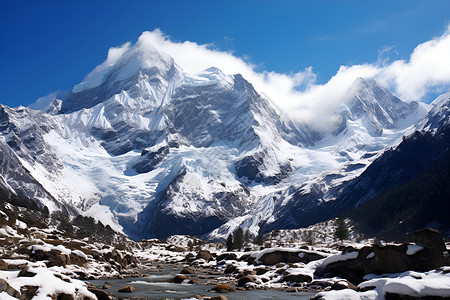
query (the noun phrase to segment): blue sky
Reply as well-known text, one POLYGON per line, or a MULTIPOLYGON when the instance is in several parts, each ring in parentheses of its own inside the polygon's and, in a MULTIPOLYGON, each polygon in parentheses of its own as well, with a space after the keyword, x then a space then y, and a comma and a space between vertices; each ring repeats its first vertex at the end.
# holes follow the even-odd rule
POLYGON ((288 1, 94 1, 18 1, 0 0, 0 103, 11 106, 28 105, 40 97, 57 90, 69 90, 78 83, 97 65, 105 60, 109 47, 121 45, 128 41, 135 42, 143 31, 151 31, 158 28, 174 42, 191 41, 201 44, 211 44, 211 48, 223 51, 232 51, 234 55, 256 66, 255 71, 274 71, 281 74, 293 74, 311 66, 318 84, 326 83, 338 70, 341 65, 351 65, 376 62, 381 56, 390 60, 407 59, 416 46, 444 33, 449 23, 450 13, 450 1, 288 1))

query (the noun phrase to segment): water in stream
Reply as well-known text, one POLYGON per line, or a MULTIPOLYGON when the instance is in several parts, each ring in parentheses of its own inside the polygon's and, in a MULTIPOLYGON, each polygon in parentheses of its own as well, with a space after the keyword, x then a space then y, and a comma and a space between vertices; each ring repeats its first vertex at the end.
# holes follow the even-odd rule
MULTIPOLYGON (((107 283, 110 287, 107 291, 123 299, 189 299, 196 295, 211 296, 218 295, 210 290, 214 285, 206 284, 179 284, 168 282, 171 279, 179 272, 179 269, 166 266, 162 272, 156 273, 149 273, 148 277, 106 280, 91 280, 89 282, 100 288, 107 283), (136 288, 136 292, 132 293, 117 293, 118 289, 126 285, 131 285, 136 288)), ((315 294, 300 292, 292 292, 268 290, 244 290, 223 294, 230 300, 234 300, 243 299, 248 300, 271 299, 309 299, 315 294)), ((200 281, 204 283, 218 277, 218 275, 208 275, 207 278, 200 277, 200 281)), ((199 277, 188 275, 194 279, 199 277)))

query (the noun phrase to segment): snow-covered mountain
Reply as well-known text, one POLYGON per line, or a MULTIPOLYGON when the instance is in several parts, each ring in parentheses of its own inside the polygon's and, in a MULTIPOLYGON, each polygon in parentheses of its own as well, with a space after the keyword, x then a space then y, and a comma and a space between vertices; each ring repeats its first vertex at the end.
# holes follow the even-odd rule
MULTIPOLYGON (((428 110, 427 106, 418 102, 404 103, 372 80, 359 79, 352 85, 344 102, 336 108, 338 126, 323 135, 277 114, 276 110, 240 74, 228 75, 213 67, 196 74, 186 73, 171 57, 140 41, 113 61, 108 60, 96 68, 69 93, 60 92, 38 100, 32 107, 40 111, 22 107, 16 108, 1 107, 0 140, 3 156, 12 156, 1 163, 2 184, 47 206, 51 212, 63 205, 75 214, 89 215, 134 238, 187 234, 208 235, 211 239, 224 237, 238 226, 248 227, 255 236, 264 223, 284 227, 280 212, 298 204, 297 194, 308 189, 327 190, 361 174, 380 152, 396 143, 428 110)), ((311 199, 304 208, 316 207, 317 199, 311 199)))

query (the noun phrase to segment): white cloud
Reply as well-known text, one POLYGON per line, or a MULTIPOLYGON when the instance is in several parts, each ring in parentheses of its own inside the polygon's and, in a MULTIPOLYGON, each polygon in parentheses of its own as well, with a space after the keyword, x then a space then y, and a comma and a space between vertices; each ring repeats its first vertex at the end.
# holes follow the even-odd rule
MULTIPOLYGON (((257 71, 256 66, 235 55, 231 52, 225 52, 214 49, 212 44, 198 44, 190 41, 180 42, 172 41, 158 29, 150 32, 143 33, 134 47, 143 47, 151 50, 155 48, 173 57, 177 64, 189 73, 196 73, 212 66, 217 67, 227 74, 241 73, 248 81, 252 83, 257 91, 266 95, 274 102, 276 106, 287 112, 297 121, 312 123, 319 129, 328 127, 333 121, 332 117, 335 109, 343 101, 345 93, 353 81, 359 77, 374 78, 387 87, 400 98, 407 101, 420 100, 428 93, 444 85, 450 86, 450 25, 443 35, 418 45, 414 50, 408 60, 397 60, 389 63, 385 60, 380 60, 371 64, 366 64, 347 66, 341 66, 336 74, 325 84, 316 84, 316 76, 310 67, 295 73, 287 74, 265 71, 257 71)), ((120 47, 110 49, 107 60, 87 76, 99 77, 131 47, 128 43, 120 47)))

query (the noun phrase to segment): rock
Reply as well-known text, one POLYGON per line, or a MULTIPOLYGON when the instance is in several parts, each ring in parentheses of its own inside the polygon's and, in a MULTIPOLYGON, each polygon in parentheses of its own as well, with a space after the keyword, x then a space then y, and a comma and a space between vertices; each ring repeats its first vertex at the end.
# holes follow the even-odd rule
POLYGON ((255 283, 256 283, 256 280, 254 276, 250 275, 244 275, 246 276, 242 276, 238 281, 238 282, 237 286, 240 287, 244 287, 246 283, 250 282, 255 283))
POLYGON ((258 262, 265 265, 275 265, 279 263, 295 263, 299 262, 308 263, 312 261, 321 259, 326 257, 325 256, 317 253, 312 253, 301 250, 293 251, 287 251, 277 250, 270 252, 266 253, 259 258, 258 262))
POLYGON ((20 288, 20 292, 21 294, 20 299, 32 299, 36 294, 39 288, 39 286, 35 286, 25 285, 20 288))
POLYGON ((313 278, 309 275, 305 274, 290 274, 288 273, 282 276, 284 281, 293 282, 312 282, 313 278))
POLYGON ((217 296, 207 297, 209 298, 204 298, 202 299, 215 300, 228 300, 228 298, 222 295, 218 295, 217 296))
MULTIPOLYGON (((417 252, 412 255, 407 254, 409 244, 393 245, 386 244, 382 246, 376 245, 369 247, 364 247, 358 250, 358 256, 354 259, 350 259, 343 261, 334 262, 326 266, 324 270, 318 268, 315 274, 320 277, 326 274, 328 278, 336 276, 347 279, 349 282, 357 283, 361 282, 364 276, 370 273, 378 274, 391 273, 401 273, 409 270, 423 272, 433 270, 449 263, 449 259, 444 257, 442 251, 442 246, 435 248, 440 250, 431 250, 424 246, 423 250, 417 252)), ((421 233, 419 239, 426 240, 422 237, 428 235, 421 233)), ((431 236, 436 236, 433 231, 431 236)))
POLYGON ((426 248, 434 252, 441 253, 447 250, 441 234, 437 229, 427 227, 429 228, 423 228, 415 231, 412 238, 413 242, 426 248))
POLYGON ((126 286, 124 286, 119 289, 118 292, 123 293, 132 293, 136 291, 135 287, 128 285, 126 286))
POLYGON ((255 269, 256 275, 262 275, 268 272, 269 271, 273 270, 272 269, 268 267, 259 267, 255 269))
POLYGON ((35 259, 33 260, 40 261, 47 260, 48 262, 46 263, 47 267, 57 266, 61 266, 64 267, 68 264, 70 263, 70 257, 66 254, 64 254, 57 250, 44 251, 40 250, 35 250, 30 254, 30 258, 35 259))
POLYGON ((201 285, 201 284, 200 280, 196 279, 197 278, 193 278, 189 280, 188 283, 189 284, 194 284, 201 285))
POLYGON ((6 262, 2 259, 0 259, 0 270, 8 270, 8 264, 6 264, 6 262))
POLYGON ((224 253, 220 255, 217 258, 217 260, 218 262, 224 260, 237 260, 237 255, 234 253, 224 253))
POLYGON ((215 286, 210 290, 212 291, 220 293, 232 292, 236 290, 232 287, 228 285, 224 284, 219 284, 215 286))
POLYGON ((224 274, 230 274, 236 272, 237 268, 238 267, 234 265, 230 265, 226 267, 224 271, 224 274))
POLYGON ((19 277, 33 277, 37 274, 29 271, 29 267, 27 266, 24 267, 24 269, 23 267, 19 273, 19 277))
POLYGON ((96 296, 98 300, 110 300, 115 298, 109 293, 105 291, 98 289, 94 287, 88 287, 88 291, 89 291, 95 295, 96 296))
POLYGON ((9 285, 9 284, 6 280, 2 279, 0 279, 0 292, 5 292, 8 294, 13 297, 19 298, 20 294, 20 292, 19 292, 9 285))
POLYGON ((74 300, 74 296, 71 294, 59 293, 61 294, 55 294, 51 296, 51 299, 54 300, 74 300))
POLYGON ((167 250, 175 252, 186 252, 186 249, 182 247, 174 245, 170 245, 166 247, 166 251, 167 250))
POLYGON ((187 276, 178 274, 179 275, 177 275, 173 278, 173 282, 176 283, 182 283, 184 280, 188 280, 190 278, 188 277, 187 276))
POLYGON ((70 264, 74 264, 79 266, 82 267, 86 264, 87 260, 85 258, 74 253, 71 253, 70 256, 70 264))
POLYGON ((192 262, 194 259, 195 261, 196 256, 192 253, 188 253, 183 260, 183 261, 192 262))
POLYGON ((211 254, 208 250, 200 250, 198 253, 196 258, 199 259, 203 259, 207 262, 208 262, 213 259, 212 255, 211 254))
POLYGON ((355 291, 357 291, 357 287, 348 281, 346 280, 340 280, 338 281, 337 281, 331 285, 331 290, 336 290, 351 289, 355 291))
POLYGON ((194 274, 195 272, 195 270, 193 268, 189 267, 184 267, 181 271, 180 273, 183 274, 194 274))

